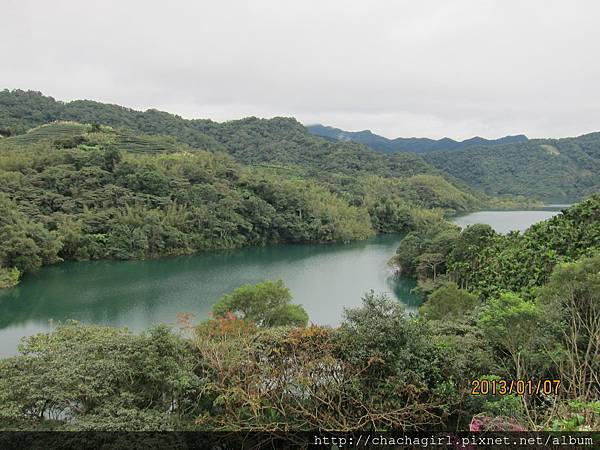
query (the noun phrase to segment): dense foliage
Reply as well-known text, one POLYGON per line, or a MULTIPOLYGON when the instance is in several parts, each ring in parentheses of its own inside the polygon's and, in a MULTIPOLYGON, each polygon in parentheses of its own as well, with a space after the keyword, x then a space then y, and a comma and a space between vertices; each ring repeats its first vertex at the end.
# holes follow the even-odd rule
MULTIPOLYGON (((600 283, 600 196, 595 195, 548 220, 534 225, 524 233, 512 232, 507 235, 499 235, 488 225, 475 225, 460 231, 442 220, 433 221, 412 232, 401 242, 394 260, 405 272, 419 277, 419 291, 427 298, 421 309, 422 317, 432 321, 445 321, 442 330, 450 322, 460 326, 473 326, 481 333, 494 358, 488 373, 511 379, 561 379, 561 391, 555 404, 540 396, 522 397, 512 406, 510 415, 531 428, 552 426, 557 429, 584 429, 598 426, 598 399, 600 395, 600 283)), ((507 410, 499 403, 486 412, 496 414, 507 410)))
POLYGON ((66 429, 87 430, 92 429, 115 430, 123 429, 152 430, 171 429, 186 416, 200 409, 193 399, 193 393, 199 389, 200 380, 194 372, 195 363, 186 343, 162 326, 141 335, 134 335, 125 330, 98 326, 84 326, 70 323, 61 326, 53 333, 29 337, 21 344, 19 357, 0 361, 0 420, 5 419, 8 426, 31 426, 44 420, 45 428, 52 428, 63 421, 67 421, 66 429))
POLYGON ((383 297, 367 294, 362 308, 348 311, 341 328, 256 328, 246 321, 233 316, 214 319, 216 326, 184 326, 187 338, 158 328, 137 336, 123 330, 72 323, 59 326, 56 331, 24 339, 19 356, 0 361, 0 423, 2 428, 136 430, 158 429, 257 430, 317 429, 349 431, 372 428, 421 429, 468 421, 469 417, 460 412, 465 399, 462 380, 482 369, 468 358, 457 359, 452 348, 433 339, 433 329, 425 322, 405 315, 400 305, 383 297))
POLYGON ((491 195, 523 195, 542 199, 553 202, 569 202, 580 199, 600 190, 600 133, 593 133, 574 138, 531 140, 527 142, 507 144, 499 146, 478 146, 455 152, 438 152, 425 155, 425 160, 440 169, 491 195))
POLYGON ((404 232, 415 227, 424 210, 439 209, 443 214, 474 209, 486 203, 503 204, 466 189, 463 185, 437 171, 415 155, 385 156, 356 144, 334 144, 310 135, 298 121, 282 118, 263 120, 252 118, 220 124, 206 120, 189 120, 157 111, 139 112, 120 107, 87 101, 62 103, 34 92, 0 91, 0 127, 8 137, 0 138, 0 203, 11 212, 3 218, 6 231, 0 238, 0 287, 13 286, 22 273, 34 271, 42 265, 68 259, 143 258, 280 242, 326 242, 362 239, 378 232, 404 232), (68 121, 46 122, 57 119, 78 119, 84 123, 68 121))
POLYGON ((475 225, 460 231, 456 226, 441 219, 426 223, 407 235, 401 242, 394 260, 405 273, 425 279, 444 275, 462 287, 478 293, 487 298, 504 291, 519 292, 529 298, 534 297, 537 288, 545 283, 555 266, 559 263, 573 261, 581 257, 591 255, 600 249, 600 195, 594 195, 584 201, 564 210, 557 216, 534 225, 524 232, 512 232, 506 235, 498 234, 489 225, 475 225))
POLYGON ((55 233, 49 231, 42 225, 32 220, 25 214, 19 210, 15 202, 10 199, 7 195, 0 192, 0 233, 0 287, 9 287, 15 284, 18 280, 20 273, 27 271, 35 271, 43 265, 59 261, 58 253, 61 246, 55 233))
POLYGON ((576 260, 584 256, 589 256, 600 250, 600 196, 596 195, 565 210, 560 214, 548 220, 534 225, 523 233, 511 233, 507 235, 499 235, 482 229, 473 236, 465 229, 450 257, 449 268, 450 275, 462 286, 489 296, 505 290, 519 292, 530 298, 534 295, 537 287, 544 284, 557 264, 576 260))

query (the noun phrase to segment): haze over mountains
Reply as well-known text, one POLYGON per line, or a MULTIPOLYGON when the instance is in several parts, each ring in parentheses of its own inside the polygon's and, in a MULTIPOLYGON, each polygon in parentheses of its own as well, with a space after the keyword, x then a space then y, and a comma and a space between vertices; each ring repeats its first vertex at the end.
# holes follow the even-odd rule
POLYGON ((447 151, 460 150, 477 145, 496 145, 520 142, 524 142, 528 140, 527 136, 521 134, 512 136, 507 136, 497 139, 488 140, 477 136, 463 141, 457 141, 447 137, 437 140, 426 138, 418 138, 414 137, 408 138, 400 138, 391 139, 375 134, 368 130, 353 132, 319 124, 306 126, 308 130, 311 134, 335 141, 350 141, 365 144, 376 150, 386 153, 404 152, 425 153, 436 151, 447 151))

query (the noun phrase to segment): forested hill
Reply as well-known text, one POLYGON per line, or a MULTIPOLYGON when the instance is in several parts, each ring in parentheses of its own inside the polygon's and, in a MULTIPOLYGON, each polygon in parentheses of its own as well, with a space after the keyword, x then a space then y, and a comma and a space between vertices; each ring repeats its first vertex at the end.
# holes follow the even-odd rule
POLYGON ((356 143, 333 143, 309 134, 299 122, 285 118, 266 120, 251 118, 220 124, 206 120, 186 120, 170 114, 156 111, 139 112, 120 107, 85 101, 61 103, 35 92, 5 91, 0 94, 0 126, 5 137, 0 138, 0 209, 7 212, 0 217, 0 287, 15 285, 22 273, 33 272, 43 265, 65 260, 146 258, 216 249, 284 242, 326 242, 362 239, 375 233, 406 232, 421 223, 454 211, 469 211, 499 202, 465 186, 462 182, 434 168, 417 155, 403 154, 387 156, 356 143))
POLYGON ((206 150, 227 152, 241 162, 248 164, 274 164, 316 167, 322 170, 354 174, 358 171, 376 175, 405 177, 425 173, 440 175, 439 171, 433 168, 416 155, 398 155, 390 159, 361 145, 349 143, 333 143, 311 135, 299 122, 292 118, 276 118, 268 120, 253 117, 221 123, 200 119, 188 120, 172 114, 155 110, 137 111, 124 107, 87 100, 79 100, 63 103, 35 91, 5 90, 0 92, 0 135, 7 136, 22 134, 34 127, 56 121, 72 121, 88 124, 100 124, 118 128, 123 128, 150 135, 169 135, 192 147, 206 150))
MULTIPOLYGON (((343 142, 335 143, 310 135, 302 124, 292 118, 259 119, 254 117, 221 123, 205 120, 187 120, 175 115, 155 110, 141 112, 119 106, 84 100, 62 103, 35 91, 5 90, 0 92, 0 134, 7 136, 23 134, 31 128, 54 121, 74 121, 86 124, 100 124, 150 135, 170 136, 191 147, 216 152, 226 152, 244 164, 268 166, 306 177, 315 178, 329 185, 333 190, 355 193, 359 184, 356 177, 376 177, 378 184, 393 183, 398 179, 405 180, 418 175, 425 176, 415 180, 421 193, 413 195, 414 200, 426 207, 448 207, 459 210, 474 208, 489 200, 463 182, 431 166, 417 155, 411 154, 384 155, 360 144, 343 142), (433 197, 442 196, 446 198, 454 197, 460 203, 450 207, 445 200, 424 199, 433 190, 433 197)), ((398 187, 388 187, 386 195, 396 195, 398 187)))
MULTIPOLYGON (((355 190, 357 176, 382 178, 388 181, 422 175, 420 183, 427 185, 425 191, 435 191, 438 197, 449 184, 453 198, 461 192, 462 199, 454 209, 468 209, 489 201, 480 191, 494 196, 513 195, 531 196, 550 201, 576 200, 597 191, 600 185, 600 134, 555 140, 534 140, 496 145, 477 145, 461 150, 432 152, 421 155, 399 152, 387 155, 359 143, 327 140, 310 134, 305 127, 293 118, 275 118, 270 120, 251 118, 220 123, 202 119, 187 120, 175 115, 155 110, 141 112, 119 106, 84 100, 63 103, 34 91, 0 91, 0 135, 7 136, 24 134, 33 127, 56 121, 74 121, 86 124, 100 124, 144 135, 168 136, 193 148, 230 153, 239 163, 268 166, 292 171, 299 176, 316 178, 338 192, 355 190)), ((445 201, 423 201, 423 204, 445 207, 445 201)), ((522 139, 517 136, 506 139, 522 139)))
POLYGON ((401 138, 389 139, 373 133, 369 130, 354 132, 347 131, 337 128, 317 124, 306 126, 310 133, 333 141, 354 142, 364 144, 374 149, 384 153, 408 152, 421 153, 426 153, 436 151, 452 151, 464 149, 476 145, 497 145, 509 143, 523 142, 529 139, 524 135, 507 136, 497 139, 489 140, 477 136, 463 141, 457 141, 447 137, 437 140, 426 138, 401 138))
POLYGON ((494 147, 486 146, 479 146, 451 153, 439 152, 423 155, 426 161, 490 195, 522 195, 536 197, 547 201, 560 202, 570 202, 600 191, 600 133, 593 133, 574 138, 554 139, 537 139, 522 143, 508 144, 494 147))
POLYGON ((524 135, 509 136, 495 140, 486 140, 478 137, 459 142, 446 138, 437 141, 423 138, 400 138, 392 140, 374 134, 369 131, 349 132, 335 128, 317 125, 308 127, 310 132, 335 142, 359 142, 385 153, 397 155, 397 151, 420 153, 423 159, 442 171, 491 196, 524 196, 537 198, 549 202, 574 202, 600 190, 600 132, 573 138, 528 140, 524 135))

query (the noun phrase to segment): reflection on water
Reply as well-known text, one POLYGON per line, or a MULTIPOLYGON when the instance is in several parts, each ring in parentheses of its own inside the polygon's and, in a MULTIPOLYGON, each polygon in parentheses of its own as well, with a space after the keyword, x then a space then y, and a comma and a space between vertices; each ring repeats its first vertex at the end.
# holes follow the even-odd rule
MULTIPOLYGON (((14 288, 0 291, 0 356, 15 354, 18 341, 21 337, 52 329, 51 321, 79 320, 83 322, 122 326, 138 331, 159 323, 175 323, 178 312, 191 312, 200 320, 206 318, 213 304, 224 294, 244 284, 282 278, 291 290, 295 301, 305 307, 313 324, 339 325, 344 308, 360 306, 362 294, 369 291, 384 292, 405 304, 409 312, 417 309, 420 300, 410 291, 416 286, 413 280, 394 277, 387 263, 401 239, 400 235, 376 236, 366 241, 349 244, 315 245, 283 245, 204 253, 197 255, 142 261, 113 261, 71 262, 44 268, 37 273, 25 277, 20 285, 14 288)), ((487 223, 503 234, 511 230, 524 230, 532 224, 556 215, 561 206, 535 211, 483 211, 455 218, 455 222, 462 227, 477 223, 487 223)))
POLYGON ((178 312, 191 312, 199 320, 207 317, 213 303, 225 293, 247 283, 257 283, 266 279, 282 278, 293 294, 294 301, 305 307, 313 324, 339 325, 345 307, 360 306, 362 295, 372 289, 376 292, 384 292, 406 304, 408 309, 414 309, 419 301, 410 291, 415 285, 414 280, 394 278, 386 262, 394 253, 401 238, 397 235, 386 235, 351 244, 315 245, 284 245, 205 253, 197 255, 144 261, 112 261, 70 262, 44 268, 35 274, 24 277, 22 283, 15 288, 0 291, 0 356, 15 353, 16 345, 21 337, 50 329, 49 320, 62 321, 73 319, 84 322, 123 326, 138 331, 159 323, 175 323, 178 312))

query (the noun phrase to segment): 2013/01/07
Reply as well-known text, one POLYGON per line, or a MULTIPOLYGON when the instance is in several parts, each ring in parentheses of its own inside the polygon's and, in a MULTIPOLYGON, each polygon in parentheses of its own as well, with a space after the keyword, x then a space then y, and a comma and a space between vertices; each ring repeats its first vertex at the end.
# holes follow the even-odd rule
POLYGON ((559 380, 542 379, 535 381, 530 379, 528 380, 480 379, 470 381, 472 386, 471 395, 477 396, 496 395, 557 395, 561 381, 559 380))

